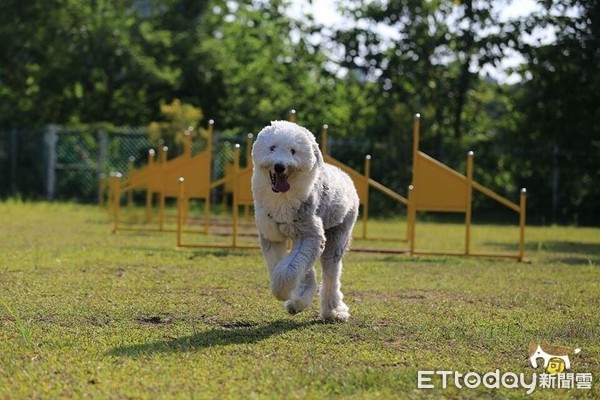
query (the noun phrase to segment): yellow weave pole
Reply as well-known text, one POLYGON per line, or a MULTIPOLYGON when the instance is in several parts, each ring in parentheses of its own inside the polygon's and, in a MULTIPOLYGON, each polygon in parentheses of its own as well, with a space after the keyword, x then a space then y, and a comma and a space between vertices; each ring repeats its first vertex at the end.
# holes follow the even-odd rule
POLYGON ((525 233, 526 211, 526 196, 527 190, 522 187, 520 195, 520 227, 519 250, 519 261, 522 261, 524 257, 525 245, 525 233))
MULTIPOLYGON (((417 173, 417 159, 419 150, 420 132, 420 113, 415 113, 413 121, 413 147, 412 170, 412 179, 413 183, 409 187, 409 195, 414 188, 413 184, 416 179, 417 173)), ((414 225, 411 224, 416 223, 416 212, 414 209, 416 205, 415 203, 414 194, 413 195, 413 203, 408 198, 407 223, 407 240, 409 240, 410 252, 411 256, 414 249, 414 225), (415 213, 415 219, 411 218, 412 213, 415 213)))
POLYGON ((184 178, 180 176, 179 181, 179 189, 177 207, 178 211, 177 216, 177 247, 181 247, 182 243, 182 234, 183 216, 183 212, 182 207, 183 209, 184 195, 184 178))
POLYGON ((322 155, 326 155, 328 150, 327 146, 328 134, 328 125, 326 124, 325 123, 322 127, 321 140, 321 152, 324 154, 322 155))
POLYGON ((253 142, 253 137, 254 137, 253 133, 248 133, 247 135, 246 148, 246 166, 250 166, 252 162, 251 154, 253 142))
MULTIPOLYGON (((252 167, 252 162, 251 153, 253 141, 253 135, 252 133, 248 133, 247 137, 246 148, 246 163, 247 167, 252 167)), ((247 203, 244 206, 244 219, 245 223, 249 223, 250 221, 250 207, 247 203)))
MULTIPOLYGON (((153 194, 151 188, 147 186, 146 195, 146 211, 145 209, 146 217, 146 223, 150 222, 152 218, 152 198, 153 194)), ((148 152, 148 168, 151 172, 154 164, 155 154, 155 150, 151 148, 148 152)))
MULTIPOLYGON (((192 156, 192 137, 194 128, 189 126, 184 133, 184 151, 183 156, 189 160, 191 160, 192 156)), ((185 198, 183 205, 183 217, 186 222, 189 216, 189 210, 190 202, 189 198, 185 198)))
MULTIPOLYGON (((209 188, 208 194, 205 200, 204 213, 204 233, 208 234, 210 223, 210 216, 211 202, 210 198, 211 192, 209 188)), ((214 124, 214 120, 210 119, 208 122, 207 135, 207 146, 206 151, 210 156, 212 161, 213 149, 213 140, 214 124)))
POLYGON ((297 113, 295 109, 291 109, 289 115, 288 119, 290 123, 291 122, 296 123, 297 119, 297 113))
POLYGON ((159 207, 159 230, 162 231, 164 230, 164 217, 166 196, 165 195, 165 184, 163 176, 163 171, 165 167, 167 161, 167 157, 168 147, 163 145, 162 151, 160 155, 161 171, 160 176, 163 181, 160 184, 161 189, 159 194, 160 198, 159 207))
MULTIPOLYGON (((133 189, 131 189, 127 191, 127 208, 130 212, 133 207, 133 189)), ((128 161, 127 170, 127 177, 130 177, 132 172, 134 169, 134 165, 135 157, 131 156, 130 156, 128 161)))
POLYGON ((414 254, 415 240, 416 211, 414 188, 413 184, 408 186, 408 196, 407 231, 407 237, 409 244, 409 254, 412 255, 414 254))
POLYGON ((473 162, 474 152, 469 150, 467 157, 467 170, 466 199, 465 226, 465 255, 469 255, 470 253, 471 228, 472 214, 472 193, 473 171, 473 162))
POLYGON ((191 141, 192 137, 193 127, 188 127, 184 133, 184 155, 189 158, 191 157, 191 141))
MULTIPOLYGON (((367 192, 364 200, 363 209, 363 214, 362 218, 363 226, 362 238, 365 239, 367 238, 367 224, 369 212, 369 185, 367 185, 367 192)), ((371 156, 366 154, 365 159, 365 178, 368 183, 370 178, 371 166, 371 156)))
POLYGON ((240 145, 236 143, 234 152, 233 185, 234 190, 233 191, 233 227, 232 248, 236 249, 237 245, 237 239, 239 218, 238 211, 238 184, 240 149, 240 145))
POLYGON ((115 173, 111 175, 109 183, 111 187, 111 192, 113 193, 113 197, 111 200, 114 214, 113 216, 114 224, 113 229, 113 233, 117 232, 119 225, 120 212, 119 207, 120 209, 121 185, 121 173, 115 173))

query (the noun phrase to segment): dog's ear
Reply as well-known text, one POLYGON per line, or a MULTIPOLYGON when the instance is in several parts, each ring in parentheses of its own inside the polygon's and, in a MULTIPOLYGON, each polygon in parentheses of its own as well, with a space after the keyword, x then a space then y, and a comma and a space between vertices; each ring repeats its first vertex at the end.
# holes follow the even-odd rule
POLYGON ((314 142, 313 147, 313 152, 315 156, 316 160, 316 164, 317 166, 321 166, 324 164, 324 160, 320 149, 318 144, 314 142))

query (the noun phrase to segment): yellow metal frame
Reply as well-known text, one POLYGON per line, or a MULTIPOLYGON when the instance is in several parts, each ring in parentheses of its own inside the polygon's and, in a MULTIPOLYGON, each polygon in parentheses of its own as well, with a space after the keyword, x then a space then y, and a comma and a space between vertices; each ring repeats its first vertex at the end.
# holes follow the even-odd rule
MULTIPOLYGON (((251 158, 247 158, 249 164, 244 168, 240 168, 240 145, 236 143, 234 151, 232 170, 230 174, 224 178, 213 183, 217 186, 227 183, 231 185, 233 195, 232 216, 232 228, 231 241, 227 243, 198 244, 186 243, 183 240, 183 233, 185 202, 185 180, 182 176, 178 179, 179 185, 178 208, 177 229, 177 247, 182 248, 221 248, 244 249, 258 249, 259 245, 248 245, 239 243, 239 207, 242 206, 248 207, 253 204, 253 198, 251 188, 252 163, 251 158)), ((251 135, 248 140, 251 140, 251 135)))
POLYGON ((165 231, 165 206, 167 198, 179 198, 178 178, 183 177, 188 183, 181 202, 183 215, 187 218, 190 199, 204 199, 204 231, 207 232, 209 227, 210 207, 210 191, 215 185, 209 181, 212 161, 212 140, 214 125, 214 121, 210 119, 207 130, 207 145, 206 150, 192 157, 191 147, 191 132, 185 132, 184 150, 183 154, 171 160, 167 160, 167 146, 163 147, 156 162, 154 149, 149 150, 147 165, 137 169, 129 168, 126 180, 118 185, 118 192, 116 183, 109 185, 110 210, 113 215, 114 224, 113 231, 165 231), (128 204, 131 204, 133 190, 146 190, 146 196, 145 219, 147 223, 152 221, 152 201, 154 196, 158 196, 158 227, 126 227, 121 225, 120 216, 120 199, 123 192, 128 193, 128 204))
POLYGON ((467 156, 467 168, 466 175, 461 174, 436 160, 419 150, 420 122, 420 115, 416 114, 414 118, 413 133, 413 181, 409 187, 408 200, 408 216, 407 233, 409 245, 409 255, 442 255, 504 257, 515 258, 521 261, 524 257, 526 198, 526 189, 521 189, 519 205, 514 203, 473 180, 473 162, 474 154, 471 150, 467 156), (472 194, 474 189, 519 214, 519 236, 518 253, 472 252, 471 247, 472 203, 472 194), (456 212, 465 213, 465 246, 464 251, 455 253, 439 251, 431 251, 415 250, 417 211, 456 212))
MULTIPOLYGON (((323 125, 321 137, 321 149, 323 156, 325 162, 336 166, 348 174, 354 182, 362 209, 362 235, 358 238, 363 239, 368 239, 367 235, 367 231, 369 212, 369 196, 370 188, 374 188, 390 198, 405 206, 408 206, 408 199, 376 181, 370 177, 371 165, 371 155, 365 155, 364 171, 364 175, 334 158, 328 154, 328 125, 323 125)), ((395 239, 401 241, 407 241, 407 238, 395 239)), ((369 238, 371 239, 384 240, 380 238, 369 238)))
MULTIPOLYGON (((246 155, 247 165, 243 169, 240 165, 240 145, 236 143, 234 151, 233 163, 226 165, 224 177, 212 183, 211 188, 217 187, 223 185, 226 191, 232 194, 232 229, 231 242, 227 243, 198 244, 186 243, 183 240, 183 226, 185 219, 184 215, 185 207, 184 198, 182 194, 186 185, 186 179, 178 178, 180 195, 178 201, 177 247, 184 248, 216 248, 251 249, 258 249, 259 245, 253 245, 241 244, 239 240, 240 236, 239 230, 240 224, 239 207, 244 206, 244 220, 249 223, 250 213, 250 209, 254 202, 251 187, 251 179, 253 168, 251 153, 253 141, 253 133, 247 134, 246 151, 246 155)), ((297 112, 292 109, 288 117, 288 121, 295 122, 297 118, 297 112)))
MULTIPOLYGON (((233 198, 234 188, 234 181, 233 177, 234 173, 234 163, 225 163, 225 173, 224 177, 219 180, 215 182, 217 186, 222 185, 224 186, 224 190, 226 194, 231 194, 233 198)), ((251 156, 251 152, 253 141, 254 136, 252 133, 248 133, 247 137, 246 146, 246 159, 250 168, 252 164, 251 156)), ((250 223, 250 210, 252 203, 242 205, 244 206, 244 223, 250 223)), ((248 186, 250 183, 251 177, 248 177, 248 186)), ((224 206, 226 205, 226 201, 224 199, 224 206)))
MULTIPOLYGON (((361 174, 327 154, 327 125, 323 125, 321 148, 325 162, 335 165, 349 174, 355 184, 363 210, 362 216, 363 222, 362 238, 367 238, 367 224, 369 213, 369 191, 372 187, 408 207, 406 239, 408 243, 408 249, 352 249, 358 251, 385 253, 408 253, 412 255, 442 255, 465 256, 506 257, 524 260, 526 190, 522 188, 518 205, 473 180, 473 152, 468 152, 466 176, 461 174, 436 160, 419 150, 420 115, 416 113, 413 128, 413 178, 406 198, 370 178, 371 156, 365 156, 365 173, 361 174), (519 249, 517 253, 472 252, 471 248, 472 202, 473 189, 480 192, 519 214, 519 249), (458 212, 465 213, 465 248, 462 252, 425 251, 416 249, 417 211, 458 212)), ((250 152, 253 137, 249 134, 247 150, 248 166, 240 168, 240 145, 235 146, 233 164, 229 173, 223 178, 211 183, 207 179, 201 194, 206 194, 205 220, 204 233, 208 233, 210 205, 209 200, 210 189, 227 184, 233 193, 232 228, 231 243, 196 244, 184 243, 183 236, 189 199, 198 194, 189 187, 191 182, 195 182, 195 175, 198 171, 183 161, 167 162, 165 149, 159 161, 154 162, 154 154, 150 154, 148 165, 139 170, 132 171, 124 190, 146 187, 149 193, 159 193, 161 197, 161 209, 164 213, 164 197, 171 196, 177 197, 177 246, 183 248, 213 248, 254 249, 260 246, 240 244, 239 239, 239 206, 245 206, 247 211, 253 203, 251 188, 252 162, 250 152), (161 176, 157 181, 154 175, 161 176)), ((114 230, 119 230, 119 201, 122 188, 120 174, 114 174, 108 179, 109 195, 109 206, 114 215, 114 230)), ((212 121, 209 127, 210 138, 207 153, 212 153, 212 121)), ((288 119, 295 122, 296 114, 293 109, 288 119)), ((187 149, 184 156, 191 159, 187 149)), ((210 171, 210 161, 207 168, 210 171)))

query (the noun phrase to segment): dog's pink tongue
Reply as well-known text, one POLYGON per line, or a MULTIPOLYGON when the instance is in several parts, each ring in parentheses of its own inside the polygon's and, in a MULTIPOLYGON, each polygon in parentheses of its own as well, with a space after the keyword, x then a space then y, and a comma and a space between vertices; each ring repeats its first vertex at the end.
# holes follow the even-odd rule
POLYGON ((282 176, 283 175, 276 174, 275 177, 275 183, 274 187, 277 192, 285 193, 286 192, 290 189, 290 186, 288 182, 286 177, 282 176))

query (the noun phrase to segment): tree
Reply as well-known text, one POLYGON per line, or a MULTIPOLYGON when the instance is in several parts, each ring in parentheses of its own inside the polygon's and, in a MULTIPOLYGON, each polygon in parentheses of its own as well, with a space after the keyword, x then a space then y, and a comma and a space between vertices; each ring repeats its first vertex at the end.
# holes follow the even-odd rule
POLYGON ((240 1, 236 3, 224 1, 217 2, 211 14, 207 14, 205 21, 206 36, 202 40, 207 68, 211 70, 213 84, 219 88, 212 93, 218 93, 214 100, 219 106, 219 113, 216 117, 219 127, 232 130, 257 131, 274 119, 285 119, 291 107, 297 109, 304 124, 313 129, 323 123, 328 108, 322 106, 330 96, 334 83, 333 78, 323 67, 326 58, 308 39, 307 27, 295 22, 284 14, 289 2, 279 0, 268 2, 240 1))
POLYGON ((529 40, 521 40, 520 49, 527 61, 520 69, 525 80, 517 97, 519 109, 525 110, 522 123, 514 133, 513 142, 521 148, 529 149, 529 157, 536 161, 530 170, 514 171, 528 187, 533 187, 537 197, 532 204, 543 216, 546 221, 599 224, 600 217, 596 209, 600 199, 600 189, 595 183, 600 177, 600 77, 598 73, 600 62, 600 5, 600 1, 556 0, 552 1, 539 1, 542 10, 520 22, 520 29, 530 35, 536 27, 551 27, 557 36, 555 41, 547 44, 533 43, 529 40))
POLYGON ((152 24, 150 17, 143 17, 139 2, 132 0, 117 2, 101 0, 90 2, 76 0, 23 2, 8 0, 0 4, 0 44, 4 59, 0 65, 0 79, 2 83, 0 121, 28 125, 36 124, 110 121, 117 124, 139 124, 147 121, 159 105, 180 82, 181 72, 170 52, 174 33, 152 24))
POLYGON ((171 103, 160 105, 161 114, 166 121, 152 121, 148 127, 148 133, 152 144, 159 144, 159 142, 167 146, 171 149, 175 147, 181 148, 185 141, 185 134, 187 133, 196 136, 195 131, 201 131, 199 124, 203 117, 203 113, 201 109, 192 106, 188 104, 183 103, 178 99, 174 99, 171 103))

